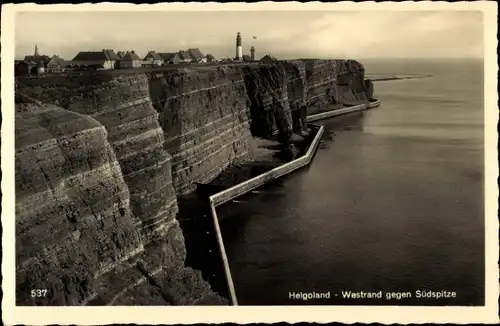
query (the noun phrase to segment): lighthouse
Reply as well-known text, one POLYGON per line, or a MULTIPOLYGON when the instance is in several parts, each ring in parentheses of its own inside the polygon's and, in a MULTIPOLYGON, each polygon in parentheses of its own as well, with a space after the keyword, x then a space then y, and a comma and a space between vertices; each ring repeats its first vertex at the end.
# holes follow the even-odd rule
POLYGON ((251 60, 254 61, 255 61, 255 48, 253 45, 250 49, 251 55, 251 60))
POLYGON ((242 60, 243 58, 242 42, 241 33, 239 32, 237 33, 236 44, 236 60, 242 60))

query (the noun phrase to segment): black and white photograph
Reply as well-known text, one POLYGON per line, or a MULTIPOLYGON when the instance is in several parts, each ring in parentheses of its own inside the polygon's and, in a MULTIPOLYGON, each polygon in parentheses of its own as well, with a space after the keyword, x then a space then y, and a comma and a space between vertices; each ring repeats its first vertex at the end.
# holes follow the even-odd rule
MULTIPOLYGON (((36 309, 68 308, 64 321, 73 324, 110 321, 134 323, 151 318, 170 318, 177 306, 192 306, 190 318, 201 305, 225 315, 224 305, 260 309, 276 307, 285 316, 275 321, 289 321, 293 313, 316 307, 333 308, 329 321, 337 321, 334 311, 346 310, 352 322, 364 322, 356 309, 369 308, 390 319, 392 309, 418 309, 396 314, 418 323, 430 309, 437 309, 435 321, 457 322, 459 309, 469 309, 471 322, 498 321, 498 190, 496 62, 496 17, 486 13, 497 8, 493 1, 445 3, 365 4, 280 3, 143 5, 122 4, 48 5, 2 5, 2 161, 3 288, 11 311, 3 322, 34 324, 36 309), (131 320, 132 308, 158 308, 161 313, 136 313, 139 319, 131 320), (109 307, 109 319, 91 311, 109 307)), ((259 310, 252 310, 247 321, 259 321, 259 310)), ((300 313, 295 321, 320 321, 313 318, 300 313)), ((53 323, 63 322, 60 314, 53 323)))

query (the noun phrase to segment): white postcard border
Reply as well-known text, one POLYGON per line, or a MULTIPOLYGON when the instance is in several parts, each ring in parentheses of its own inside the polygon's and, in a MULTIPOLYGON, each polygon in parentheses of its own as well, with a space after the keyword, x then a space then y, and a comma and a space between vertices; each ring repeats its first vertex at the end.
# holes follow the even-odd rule
POLYGON ((489 1, 457 2, 405 2, 373 2, 301 3, 295 2, 223 3, 180 3, 145 5, 106 3, 94 4, 38 5, 34 4, 2 5, 1 30, 2 87, 1 91, 2 107, 1 151, 2 183, 2 220, 3 234, 2 243, 3 251, 2 270, 3 280, 2 287, 4 296, 2 300, 3 322, 8 325, 19 324, 41 325, 58 324, 100 325, 115 323, 161 324, 219 323, 224 322, 249 323, 258 322, 300 322, 387 323, 498 323, 498 298, 499 294, 498 269, 499 248, 498 235, 498 191, 497 130, 498 116, 497 71, 497 3, 489 1), (486 263, 486 305, 482 307, 471 307, 333 306, 212 307, 15 307, 15 270, 14 233, 15 221, 14 114, 14 91, 13 78, 15 13, 19 11, 78 11, 87 10, 110 11, 148 11, 153 10, 186 10, 190 11, 211 10, 232 11, 236 10, 311 11, 323 10, 344 11, 371 10, 404 11, 482 11, 484 16, 485 108, 485 167, 486 263))

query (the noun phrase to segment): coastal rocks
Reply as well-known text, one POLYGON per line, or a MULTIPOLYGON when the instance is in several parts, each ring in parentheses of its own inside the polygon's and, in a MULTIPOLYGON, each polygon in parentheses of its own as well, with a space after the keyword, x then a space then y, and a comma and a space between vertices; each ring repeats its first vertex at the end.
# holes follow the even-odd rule
POLYGON ((223 69, 201 69, 197 70, 185 69, 153 74, 149 76, 150 97, 155 108, 159 113, 159 120, 164 136, 164 147, 172 156, 172 172, 173 182, 176 193, 180 195, 189 193, 196 189, 196 183, 206 183, 212 180, 228 166, 246 161, 251 155, 249 117, 245 87, 239 68, 221 67, 223 69))
MULTIPOLYGON (((199 272, 184 267, 186 253, 183 234, 175 218, 163 223, 161 237, 157 237, 135 216, 130 204, 130 194, 114 151, 107 139, 109 135, 103 125, 92 118, 51 105, 46 105, 18 93, 16 99, 16 266, 17 291, 16 300, 19 305, 89 305, 150 304, 169 305, 198 304, 228 304, 226 300, 213 293, 199 272), (31 297, 31 289, 48 289, 47 295, 37 298, 31 297)), ((161 214, 162 210, 160 206, 156 211, 161 214)))
POLYGON ((306 98, 307 100, 308 83, 306 75, 305 63, 299 60, 289 61, 283 62, 287 77, 288 100, 293 122, 293 133, 301 134, 307 131, 307 124, 306 120, 307 116, 307 105, 306 98))
POLYGON ((164 236, 165 227, 175 216, 178 211, 175 192, 172 184, 170 155, 163 149, 163 133, 158 122, 158 114, 154 109, 149 98, 148 79, 143 75, 129 75, 113 76, 95 73, 91 79, 89 75, 77 76, 51 76, 45 79, 23 79, 19 91, 46 103, 58 103, 68 110, 89 116, 100 122, 106 128, 108 141, 112 147, 123 174, 124 179, 130 193, 130 207, 142 231, 145 242, 164 236))
POLYGON ((364 66, 354 60, 307 60, 279 61, 271 64, 247 66, 243 68, 251 115, 251 129, 253 135, 269 138, 277 132, 280 142, 287 144, 293 133, 306 136, 307 132, 306 116, 341 108, 345 105, 354 105, 364 103, 373 95, 373 85, 368 81, 364 81, 364 66))
POLYGON ((344 105, 353 105, 367 102, 367 92, 370 93, 369 85, 365 85, 364 74, 364 67, 358 62, 354 60, 305 60, 306 68, 306 73, 309 87, 308 91, 307 106, 309 115, 328 111, 333 109, 340 108, 344 105))
POLYGON ((212 291, 210 286, 203 278, 200 272, 188 267, 184 267, 185 251, 174 253, 171 248, 180 248, 185 246, 173 245, 171 241, 184 242, 178 223, 175 221, 170 229, 169 235, 163 240, 150 243, 145 247, 143 252, 134 259, 124 263, 112 273, 107 273, 95 281, 95 296, 85 304, 89 306, 114 305, 194 305, 198 304, 227 305, 228 301, 212 291))
POLYGON ((21 305, 78 305, 86 301, 92 294, 95 277, 114 268, 123 261, 138 254, 143 248, 140 234, 135 226, 136 220, 131 212, 129 204, 129 193, 114 153, 106 138, 107 133, 104 127, 94 119, 50 105, 45 105, 18 97, 16 108, 16 263, 17 303, 21 305), (48 289, 47 295, 40 298, 32 298, 31 289, 48 289))
POLYGON ((341 104, 339 96, 339 92, 337 82, 338 73, 340 68, 336 60, 305 60, 305 68, 307 81, 308 85, 306 102, 307 104, 307 112, 309 115, 335 109, 336 105, 341 104))
POLYGON ((373 83, 370 79, 366 79, 364 82, 364 92, 366 96, 367 99, 371 99, 373 98, 373 94, 374 90, 373 83))
POLYGON ((296 148, 294 144, 288 144, 283 151, 283 155, 285 160, 290 161, 294 160, 297 156, 299 152, 297 148, 296 148))
POLYGON ((288 98, 288 78, 286 70, 281 63, 268 65, 248 66, 243 68, 247 95, 249 99, 252 123, 251 128, 252 134, 256 136, 269 137, 276 131, 279 133, 281 140, 287 140, 291 135, 293 131, 293 121, 288 98))
POLYGON ((340 60, 296 60, 261 64, 155 70, 149 73, 113 71, 104 71, 79 75, 66 74, 29 77, 16 79, 16 211, 17 303, 23 305, 139 305, 228 304, 213 292, 200 273, 185 267, 186 251, 183 233, 176 218, 179 209, 177 197, 195 191, 196 185, 210 182, 229 166, 242 163, 251 158, 253 136, 271 137, 277 130, 285 160, 297 158, 303 150, 301 145, 310 134, 306 122, 307 115, 339 105, 360 102, 372 97, 373 85, 364 79, 364 68, 359 63, 340 60), (35 299, 30 296, 30 289, 47 288, 54 295, 35 299))
POLYGON ((346 104, 356 104, 360 101, 368 100, 365 93, 364 74, 365 69, 362 64, 354 60, 344 60, 338 62, 339 70, 337 80, 337 84, 340 86, 339 91, 339 98, 341 103, 346 104))

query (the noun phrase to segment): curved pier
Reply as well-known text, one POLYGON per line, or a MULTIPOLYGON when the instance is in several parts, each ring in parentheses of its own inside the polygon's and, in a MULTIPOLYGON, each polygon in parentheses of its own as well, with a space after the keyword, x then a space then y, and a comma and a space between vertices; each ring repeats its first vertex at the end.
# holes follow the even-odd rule
POLYGON ((367 106, 368 108, 372 108, 380 106, 380 99, 370 99, 368 104, 367 106))
POLYGON ((248 193, 258 188, 271 181, 284 176, 298 169, 310 164, 319 144, 324 132, 324 127, 317 125, 309 125, 316 130, 316 134, 307 151, 303 156, 294 160, 279 166, 269 171, 213 195, 209 197, 210 208, 219 248, 222 258, 226 280, 228 285, 230 298, 232 305, 238 305, 237 298, 233 282, 222 236, 216 211, 216 207, 236 198, 248 193))

